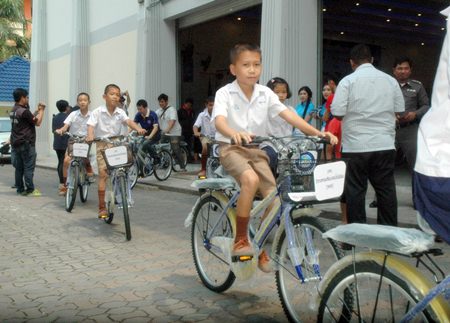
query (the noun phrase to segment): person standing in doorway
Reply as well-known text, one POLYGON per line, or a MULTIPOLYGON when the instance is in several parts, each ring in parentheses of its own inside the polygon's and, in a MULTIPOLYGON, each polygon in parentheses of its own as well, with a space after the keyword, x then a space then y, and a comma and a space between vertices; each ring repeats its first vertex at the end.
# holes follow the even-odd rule
POLYGON ((181 134, 181 127, 178 121, 177 111, 174 107, 170 106, 168 102, 168 96, 163 93, 158 96, 158 100, 160 108, 156 112, 159 122, 159 126, 161 130, 161 143, 170 142, 171 147, 174 152, 181 172, 186 172, 186 166, 181 154, 180 146, 181 134))
POLYGON ((36 139, 36 127, 40 126, 42 122, 45 108, 45 103, 39 103, 37 109, 34 114, 30 112, 28 91, 22 88, 16 88, 13 92, 13 96, 15 104, 10 114, 12 124, 11 137, 11 144, 13 148, 15 173, 15 184, 17 193, 26 196, 39 196, 42 194, 35 188, 33 180, 36 158, 36 151, 35 147, 36 139))
POLYGON ((404 111, 404 99, 398 83, 395 79, 387 74, 376 69, 372 64, 373 58, 369 47, 361 44, 355 46, 350 52, 350 63, 354 72, 343 79, 338 85, 331 107, 331 111, 335 118, 342 118, 342 144, 343 150, 342 157, 348 160, 347 167, 346 182, 344 192, 346 198, 348 223, 358 222, 366 223, 365 197, 369 180, 375 190, 379 205, 377 216, 377 223, 387 225, 397 226, 397 200, 394 174, 395 162, 395 137, 396 115, 404 111))

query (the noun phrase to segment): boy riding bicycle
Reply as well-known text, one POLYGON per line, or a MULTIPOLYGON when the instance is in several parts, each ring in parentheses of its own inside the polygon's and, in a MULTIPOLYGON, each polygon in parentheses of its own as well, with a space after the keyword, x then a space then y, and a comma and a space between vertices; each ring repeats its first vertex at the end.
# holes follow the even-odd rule
MULTIPOLYGON (((242 147, 241 144, 251 142, 254 136, 268 136, 267 125, 270 117, 280 116, 293 126, 299 129, 305 134, 323 137, 327 136, 333 145, 337 142, 337 138, 331 134, 321 132, 310 125, 280 102, 278 96, 267 87, 257 83, 261 73, 261 51, 258 46, 249 44, 238 44, 230 51, 230 72, 236 77, 235 81, 218 90, 215 97, 213 116, 217 132, 215 138, 223 143, 220 148, 220 161, 225 170, 236 179, 240 186, 240 193, 237 203, 236 211, 237 215, 237 226, 232 256, 252 256, 254 252, 247 237, 249 216, 255 194, 259 191, 263 197, 267 196, 277 187, 268 163, 268 156, 259 149, 242 147), (228 145, 231 141, 235 145, 228 145)), ((259 256, 258 267, 265 272, 270 272, 269 256, 263 250, 259 256)))
MULTIPOLYGON (((84 137, 87 136, 87 121, 89 120, 90 114, 89 108, 90 98, 89 94, 82 92, 77 95, 77 104, 81 109, 71 112, 64 122, 64 126, 54 131, 58 134, 62 135, 68 131, 73 135, 80 137, 84 137)), ((69 139, 69 145, 65 154, 63 168, 63 176, 64 186, 60 188, 60 195, 65 195, 67 191, 67 184, 66 184, 68 168, 72 158, 71 155, 71 148, 73 144, 73 140, 69 139)), ((87 159, 85 164, 86 172, 90 182, 92 182, 94 174, 90 161, 87 159)))
MULTIPOLYGON (((120 92, 120 88, 114 84, 110 84, 105 87, 103 97, 106 103, 93 111, 87 123, 88 127, 88 135, 86 139, 87 142, 92 142, 94 139, 94 133, 96 138, 106 137, 121 136, 122 125, 126 125, 135 130, 141 135, 145 134, 146 130, 141 128, 126 115, 125 111, 119 108, 120 92)), ((98 188, 99 209, 98 216, 101 220, 108 217, 108 213, 105 202, 105 195, 106 183, 108 175, 105 161, 101 153, 101 151, 107 148, 107 143, 99 141, 96 145, 96 155, 99 175, 98 188)))

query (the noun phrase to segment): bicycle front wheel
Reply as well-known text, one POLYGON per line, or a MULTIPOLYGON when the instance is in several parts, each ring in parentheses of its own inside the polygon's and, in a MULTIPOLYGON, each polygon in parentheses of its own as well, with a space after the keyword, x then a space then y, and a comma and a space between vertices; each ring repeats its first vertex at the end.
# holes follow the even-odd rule
POLYGON ((80 194, 80 201, 84 204, 87 200, 89 188, 90 184, 87 178, 86 170, 83 166, 80 170, 80 174, 79 178, 80 178, 79 182, 80 194))
POLYGON ((301 246, 304 253, 303 261, 301 267, 305 280, 303 284, 297 274, 288 254, 288 240, 286 237, 286 232, 283 232, 278 242, 277 249, 277 258, 279 262, 279 267, 276 273, 276 285, 283 309, 290 322, 296 322, 303 321, 307 322, 316 320, 317 315, 317 304, 314 303, 318 294, 318 288, 321 278, 315 272, 313 268, 313 264, 308 261, 308 253, 306 248, 307 238, 307 233, 311 238, 311 242, 314 249, 319 258, 320 271, 323 275, 330 266, 343 256, 341 252, 332 240, 322 238, 322 234, 328 229, 317 217, 304 216, 300 216, 293 221, 295 235, 301 246))
POLYGON ((69 181, 65 198, 65 208, 67 212, 71 212, 72 208, 73 209, 77 194, 77 190, 79 181, 79 165, 74 164, 76 165, 71 165, 69 169, 69 181))
POLYGON ((193 211, 193 219, 191 235, 191 243, 193 256, 196 270, 203 284, 209 289, 216 292, 222 292, 228 289, 233 284, 235 277, 231 270, 225 255, 218 246, 214 245, 211 240, 215 237, 222 237, 233 238, 232 226, 226 215, 220 218, 223 208, 219 200, 210 195, 204 195, 193 211), (214 235, 209 240, 207 237, 214 226, 220 219, 220 222, 216 228, 214 235))
POLYGON ((164 150, 161 150, 158 155, 160 160, 159 159, 159 163, 155 164, 154 165, 154 174, 156 178, 160 181, 163 181, 168 179, 171 174, 172 170, 172 159, 170 153, 164 150))
POLYGON ((121 176, 119 179, 119 185, 121 197, 122 205, 122 209, 124 217, 125 231, 127 240, 131 240, 131 232, 129 214, 128 206, 127 193, 127 185, 125 176, 121 176))
MULTIPOLYGON (((384 268, 383 276, 381 276, 382 266, 375 261, 366 260, 350 263, 333 277, 324 291, 318 310, 318 322, 399 322, 403 317, 423 296, 419 290, 415 290, 413 286, 399 276, 391 272, 388 268, 384 268), (352 297, 347 297, 350 291, 352 297)), ((431 308, 427 309, 416 316, 412 322, 433 322, 438 321, 431 308)))

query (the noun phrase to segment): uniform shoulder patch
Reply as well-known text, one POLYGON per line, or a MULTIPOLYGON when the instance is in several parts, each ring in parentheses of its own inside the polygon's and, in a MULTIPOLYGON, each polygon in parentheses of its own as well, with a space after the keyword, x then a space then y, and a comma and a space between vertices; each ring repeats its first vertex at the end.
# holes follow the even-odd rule
POLYGON ((420 81, 416 80, 411 80, 412 83, 414 83, 422 85, 422 83, 420 81))

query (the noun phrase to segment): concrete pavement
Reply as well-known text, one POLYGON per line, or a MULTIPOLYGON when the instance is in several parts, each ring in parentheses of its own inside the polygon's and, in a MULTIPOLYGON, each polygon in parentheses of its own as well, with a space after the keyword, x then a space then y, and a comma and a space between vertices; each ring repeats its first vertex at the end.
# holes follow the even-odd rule
MULTIPOLYGON (((198 191, 190 185, 197 178, 197 174, 200 169, 200 164, 187 164, 187 173, 181 173, 173 172, 168 180, 164 181, 159 181, 153 176, 138 180, 138 184, 143 185, 156 187, 162 190, 172 191, 189 194, 197 195, 198 191)), ((411 179, 409 173, 403 168, 396 169, 396 186, 398 201, 398 221, 401 226, 416 226, 416 213, 412 207, 411 188, 411 179)), ((369 203, 373 200, 374 194, 373 188, 369 184, 366 200, 367 219, 371 223, 376 223, 376 209, 368 207, 369 203)), ((340 210, 339 203, 328 203, 317 206, 326 211, 328 216, 333 219, 338 220, 340 216, 340 210)), ((56 169, 57 161, 56 156, 38 156, 37 161, 37 166, 52 169, 56 169)), ((96 165, 95 158, 93 158, 92 163, 96 171, 96 165)))

